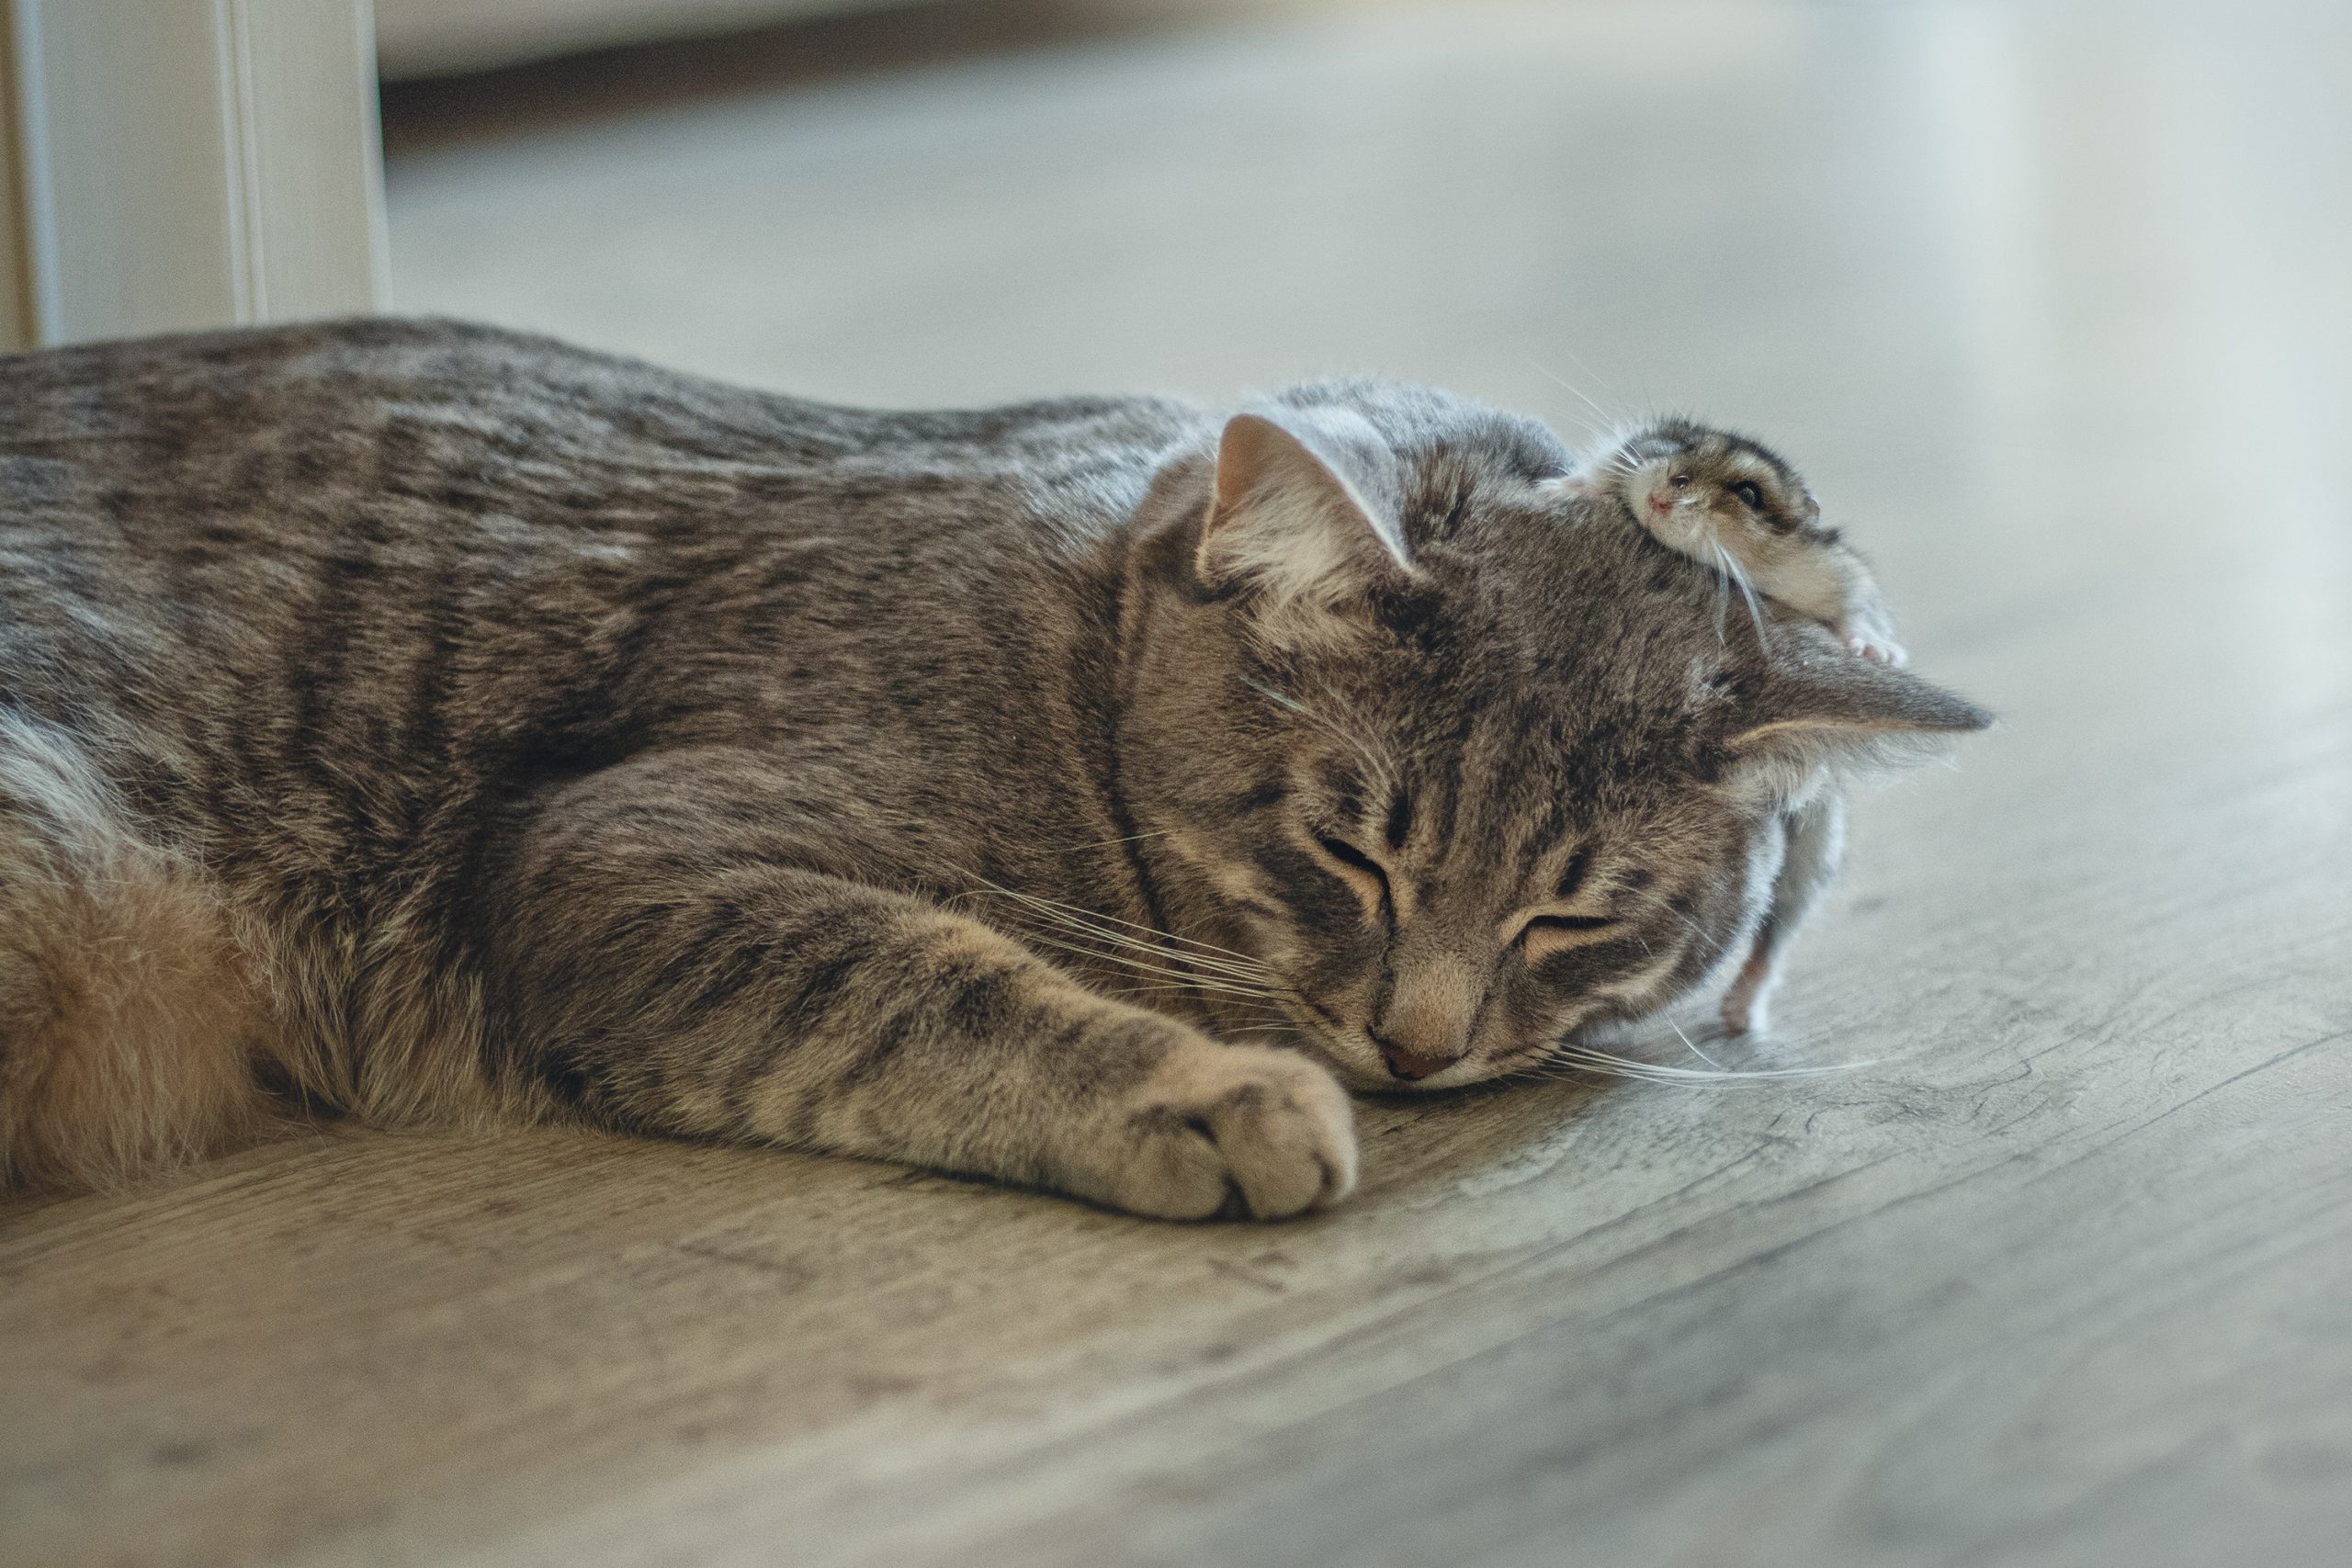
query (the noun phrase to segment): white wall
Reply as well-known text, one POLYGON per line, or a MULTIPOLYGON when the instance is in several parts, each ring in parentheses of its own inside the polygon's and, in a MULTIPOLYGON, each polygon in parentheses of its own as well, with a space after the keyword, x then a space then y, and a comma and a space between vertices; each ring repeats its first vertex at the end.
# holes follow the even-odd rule
POLYGON ((368 0, 0 0, 6 8, 14 200, 8 202, 11 271, 0 275, 19 337, 48 344, 365 310, 384 296, 380 164, 375 109, 372 20, 368 0))

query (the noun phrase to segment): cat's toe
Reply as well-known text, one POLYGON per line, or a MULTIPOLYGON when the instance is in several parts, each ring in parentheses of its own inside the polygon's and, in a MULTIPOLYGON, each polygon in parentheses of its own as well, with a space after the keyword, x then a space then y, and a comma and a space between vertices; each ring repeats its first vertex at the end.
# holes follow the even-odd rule
POLYGON ((1205 1044, 1180 1054, 1147 1085, 1125 1120, 1131 1145, 1111 1197, 1119 1206, 1137 1213, 1181 1220, 1216 1217, 1286 1218, 1338 1201, 1352 1190, 1357 1167, 1352 1111, 1345 1093, 1328 1071, 1301 1056, 1271 1049, 1205 1044))

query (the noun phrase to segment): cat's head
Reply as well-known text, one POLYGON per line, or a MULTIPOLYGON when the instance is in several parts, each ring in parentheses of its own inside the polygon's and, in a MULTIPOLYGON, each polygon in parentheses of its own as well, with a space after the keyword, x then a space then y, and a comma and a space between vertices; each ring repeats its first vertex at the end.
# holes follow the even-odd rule
POLYGON ((1448 1088, 1540 1065, 1575 1032, 1653 1012, 1699 983, 1751 931, 1770 896, 1787 809, 1852 773, 1907 759, 1988 721, 1973 705, 1916 677, 1852 657, 1814 624, 1781 615, 1724 626, 1702 572, 1566 482, 1567 456, 1543 427, 1432 392, 1371 382, 1303 388, 1226 424, 1216 450, 1176 460, 1159 477, 1135 567, 1143 624, 1121 738, 1121 783, 1170 931, 1198 953, 1196 997, 1229 1037, 1262 1030, 1311 1049, 1360 1088, 1448 1088))

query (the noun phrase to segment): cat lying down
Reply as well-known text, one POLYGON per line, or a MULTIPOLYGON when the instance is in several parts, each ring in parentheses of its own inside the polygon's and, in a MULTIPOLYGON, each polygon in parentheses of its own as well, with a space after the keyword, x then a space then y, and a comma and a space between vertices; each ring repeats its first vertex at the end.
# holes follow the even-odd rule
POLYGON ((498 1114, 875 1156, 1027 1183, 1150 1215, 1288 1215, 1340 1201, 1357 1172, 1348 1089, 1439 1090, 1570 1061, 1584 1031, 1648 1015, 1761 949, 1792 829, 1861 772, 1902 762, 1986 721, 1978 709, 1772 602, 1725 622, 1721 576, 1627 522, 1623 496, 1573 481, 1567 453, 1541 424, 1416 386, 1326 381, 1232 412, 1160 399, 1074 399, 971 412, 860 412, 728 388, 497 331, 382 320, 51 351, 7 361, 0 381, 0 1172, 12 1184, 101 1184, 256 1135, 297 1101, 384 1124, 498 1114))

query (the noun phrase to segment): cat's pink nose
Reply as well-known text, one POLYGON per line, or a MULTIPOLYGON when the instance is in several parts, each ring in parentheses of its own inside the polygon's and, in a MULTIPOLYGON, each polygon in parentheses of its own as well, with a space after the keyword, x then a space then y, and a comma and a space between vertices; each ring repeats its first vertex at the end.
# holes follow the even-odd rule
POLYGON ((1423 953, 1400 964, 1396 988, 1377 1019, 1368 1021, 1364 1029, 1395 1078, 1409 1082, 1428 1078, 1462 1061, 1469 1051, 1483 977, 1455 955, 1423 953))
POLYGON ((1419 1053, 1374 1036, 1377 1045, 1393 1076, 1406 1081, 1418 1081, 1453 1066, 1461 1059, 1461 1054, 1441 1055, 1419 1053))

